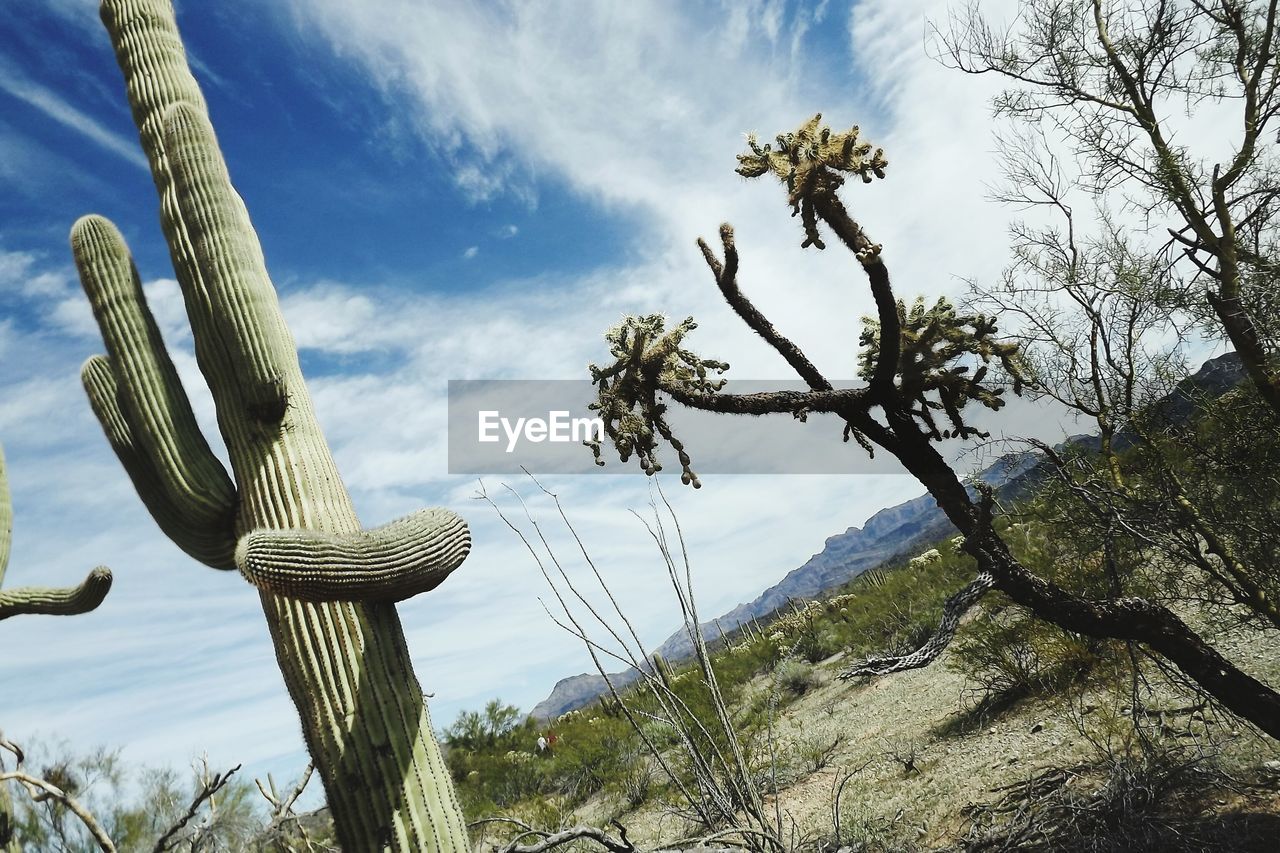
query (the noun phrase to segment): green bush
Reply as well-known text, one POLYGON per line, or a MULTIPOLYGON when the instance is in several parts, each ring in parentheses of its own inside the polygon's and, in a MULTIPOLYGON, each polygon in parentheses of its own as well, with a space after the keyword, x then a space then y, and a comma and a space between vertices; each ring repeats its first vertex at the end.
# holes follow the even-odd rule
POLYGON ((1103 658, 1105 646, 1097 641, 1069 633, 1049 623, 1036 619, 1015 605, 998 610, 984 610, 974 622, 965 627, 952 645, 947 667, 962 674, 981 691, 983 700, 990 702, 1053 692, 1086 676, 1103 658))
POLYGON ((819 678, 812 665, 805 661, 793 659, 788 659, 781 662, 775 670, 774 675, 775 682, 781 691, 792 696, 798 696, 802 695, 819 684, 819 678))

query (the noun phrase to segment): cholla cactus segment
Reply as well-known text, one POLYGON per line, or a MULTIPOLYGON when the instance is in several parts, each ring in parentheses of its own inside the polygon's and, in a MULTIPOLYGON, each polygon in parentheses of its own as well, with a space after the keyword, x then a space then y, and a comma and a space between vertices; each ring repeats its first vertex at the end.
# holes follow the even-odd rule
MULTIPOLYGON (((888 164, 883 151, 860 139, 860 130, 857 125, 845 132, 834 132, 822 123, 820 112, 794 132, 779 134, 774 143, 761 145, 754 134, 747 135, 750 152, 738 155, 738 173, 750 178, 772 173, 786 185, 793 215, 801 215, 806 235, 802 247, 813 245, 820 249, 826 248, 817 231, 817 217, 811 201, 817 195, 832 195, 844 181, 843 174, 857 174, 865 184, 883 176, 888 164)), ((879 254, 880 246, 869 243, 859 250, 859 260, 867 264, 879 254)))
MULTIPOLYGON (((107 596, 112 583, 112 574, 105 566, 99 566, 91 571, 84 581, 76 587, 62 588, 23 587, 0 591, 0 620, 19 615, 35 614, 54 615, 76 615, 95 610, 107 596)), ((11 545, 13 512, 3 451, 0 449, 0 585, 7 569, 11 545)))
POLYGON ((834 132, 821 122, 822 116, 819 112, 795 131, 776 135, 776 148, 768 144, 760 145, 756 134, 748 134, 747 141, 751 152, 738 155, 739 165, 737 171, 745 177, 756 177, 770 172, 787 183, 796 199, 795 187, 803 187, 807 174, 817 169, 856 174, 867 184, 875 178, 883 178, 888 162, 882 149, 860 139, 860 128, 856 125, 844 132, 834 132))
MULTIPOLYGON (((657 399, 661 386, 679 386, 695 393, 714 393, 723 388, 726 380, 719 377, 730 365, 711 359, 703 359, 681 346, 684 337, 697 327, 691 316, 667 332, 665 319, 662 315, 627 316, 604 334, 616 362, 606 367, 589 364, 592 381, 597 387, 597 400, 588 407, 601 415, 606 436, 615 446, 623 463, 635 455, 646 474, 652 475, 663 468, 657 458, 657 447, 663 439, 675 450, 682 467, 681 479, 684 484, 700 487, 689 456, 665 420, 666 405, 657 399)), ((599 465, 603 465, 602 452, 597 442, 588 442, 599 465)))
MULTIPOLYGON (((898 302, 901 342, 898 370, 899 391, 908 402, 915 405, 911 412, 920 419, 934 440, 986 435, 965 422, 961 410, 973 400, 995 411, 1004 405, 1003 392, 1007 386, 1020 395, 1027 381, 1016 343, 998 340, 995 318, 980 314, 959 314, 947 298, 943 297, 927 308, 922 298, 917 298, 909 310, 902 301, 898 302), (944 411, 952 426, 940 431, 931 412, 944 411), (1001 368, 1003 376, 995 382, 988 379, 989 367, 994 361, 1001 368)), ((864 317, 860 341, 859 376, 870 381, 879 357, 880 324, 875 318, 864 317)))
POLYGON ((309 601, 399 601, 435 588, 465 560, 471 546, 467 524, 457 515, 442 508, 421 510, 378 528, 344 535, 311 530, 257 530, 243 537, 236 551, 236 562, 244 576, 259 588, 309 601))

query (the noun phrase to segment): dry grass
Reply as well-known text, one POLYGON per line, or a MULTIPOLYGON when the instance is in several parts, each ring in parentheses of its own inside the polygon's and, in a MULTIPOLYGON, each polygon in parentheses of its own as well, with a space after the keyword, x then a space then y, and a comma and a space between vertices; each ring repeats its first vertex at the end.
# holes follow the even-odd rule
MULTIPOLYGON (((1093 689, 1071 701, 1065 698, 1021 702, 991 720, 957 726, 956 722, 970 707, 963 677, 937 662, 931 667, 861 683, 832 680, 838 656, 817 666, 828 677, 782 710, 774 725, 775 750, 779 757, 780 803, 786 835, 807 847, 834 843, 833 790, 846 775, 840 798, 841 845, 874 839, 891 844, 867 849, 926 849, 956 845, 974 830, 970 818, 1020 784, 1056 769, 1094 764, 1103 753, 1121 750, 1128 694, 1093 689), (841 741, 820 770, 803 767, 806 744, 841 741)), ((1221 753, 1223 764, 1245 776, 1266 762, 1280 760, 1280 745, 1212 712, 1172 714, 1164 722, 1169 743, 1210 746, 1221 753)), ((1178 808, 1192 810, 1200 828, 1221 829, 1257 816, 1280 821, 1280 805, 1273 791, 1204 790, 1178 808)), ((1222 648, 1272 684, 1280 680, 1280 636, 1238 633, 1223 640, 1222 648)), ((660 804, 649 802, 620 816, 641 848, 668 844, 692 831, 664 814, 660 804)), ((1147 707, 1185 708, 1188 698, 1166 682, 1147 701, 1147 707)), ((617 814, 617 806, 595 799, 580 817, 600 819, 617 814)), ((752 690, 768 691, 767 675, 752 690)), ((1086 772, 1077 781, 1086 788, 1092 777, 1086 772)), ((775 809, 774 796, 766 797, 766 809, 775 809)))

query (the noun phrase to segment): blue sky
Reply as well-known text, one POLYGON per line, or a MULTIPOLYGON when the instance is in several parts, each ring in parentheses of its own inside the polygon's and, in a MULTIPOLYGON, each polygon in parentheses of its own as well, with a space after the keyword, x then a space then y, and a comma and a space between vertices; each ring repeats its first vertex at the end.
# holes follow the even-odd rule
MULTIPOLYGON (((848 188, 849 203, 884 250, 902 295, 961 293, 960 277, 993 279, 1005 260, 1007 212, 985 202, 983 183, 993 179, 987 81, 944 70, 925 55, 925 19, 945 16, 945 2, 501 3, 317 0, 186 2, 177 16, 236 185, 252 213, 325 430, 366 526, 425 505, 446 504, 467 516, 476 542, 472 558, 441 588, 401 608, 409 642, 438 727, 495 695, 529 709, 560 678, 589 668, 584 650, 550 623, 538 602, 543 582, 516 539, 472 496, 475 481, 447 475, 444 449, 445 381, 462 378, 582 379, 587 361, 606 358, 601 333, 624 313, 659 311, 699 317, 694 348, 730 360, 738 377, 787 378, 785 367, 721 304, 693 242, 728 219, 737 227, 744 289, 832 375, 852 375, 858 320, 872 305, 848 256, 799 250, 802 237, 777 188, 732 173, 746 130, 772 137, 822 110, 834 126, 856 124, 890 156, 889 180, 848 188)), ((78 364, 101 348, 65 246, 70 223, 88 211, 113 218, 129 241, 159 320, 209 437, 217 437, 157 223, 156 205, 111 53, 91 0, 0 5, 0 358, 0 439, 6 448, 17 517, 8 586, 72 583, 99 562, 114 568, 117 586, 99 612, 67 620, 33 617, 2 622, 0 725, 11 738, 66 737, 75 747, 120 746, 131 761, 183 765, 198 751, 255 775, 296 773, 306 761, 253 591, 240 578, 199 567, 166 541, 145 513, 98 430, 78 385, 78 364)), ((704 614, 720 613, 755 595, 822 547, 824 538, 922 490, 907 477, 708 477, 701 492, 670 488, 690 542, 704 614)), ((647 502, 643 476, 553 481, 648 642, 660 642, 679 621, 646 535, 626 510, 647 502)))

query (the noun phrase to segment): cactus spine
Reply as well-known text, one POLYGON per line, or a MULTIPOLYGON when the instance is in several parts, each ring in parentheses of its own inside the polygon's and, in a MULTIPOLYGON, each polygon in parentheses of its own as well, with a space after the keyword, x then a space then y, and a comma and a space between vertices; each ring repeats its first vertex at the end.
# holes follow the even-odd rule
POLYGON ((219 428, 231 461, 230 475, 210 450, 161 341, 124 241, 111 223, 99 216, 84 217, 72 228, 72 250, 108 352, 86 362, 81 378, 105 433, 158 526, 185 552, 214 569, 236 569, 258 588, 282 674, 295 705, 344 850, 454 851, 470 848, 463 819, 414 671, 393 602, 437 586, 466 557, 470 542, 465 523, 446 510, 425 510, 375 530, 363 531, 318 425, 259 245, 242 201, 232 187, 198 87, 189 70, 169 0, 104 0, 101 12, 124 76, 128 97, 160 199, 161 222, 194 335, 197 360, 214 398, 219 428))

